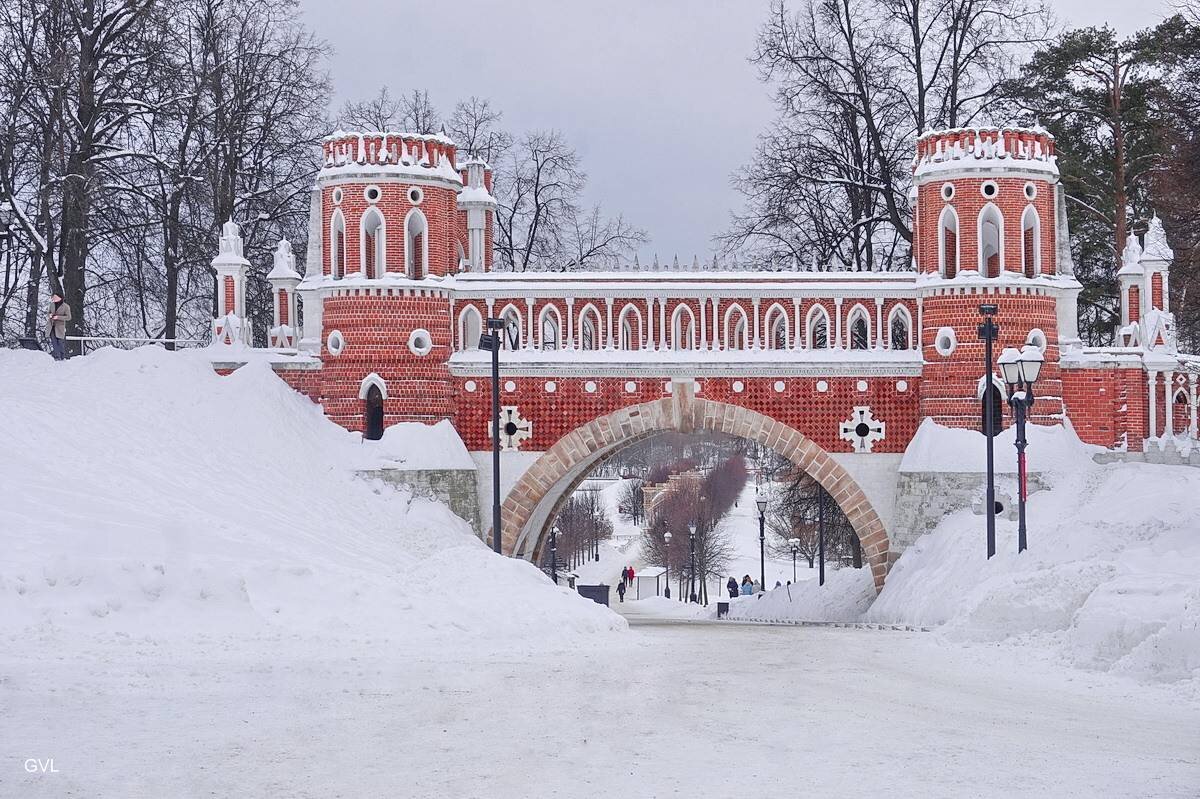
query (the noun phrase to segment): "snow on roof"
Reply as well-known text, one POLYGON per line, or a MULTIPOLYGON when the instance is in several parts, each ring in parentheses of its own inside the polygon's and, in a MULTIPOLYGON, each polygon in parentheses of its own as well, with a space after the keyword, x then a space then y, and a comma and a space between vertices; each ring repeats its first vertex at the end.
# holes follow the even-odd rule
POLYGON ((1117 275, 1141 275, 1145 273, 1140 264, 1142 252, 1136 236, 1131 234, 1127 238, 1126 245, 1122 254, 1122 266, 1117 275))
POLYGON ((1174 258, 1174 254, 1167 241, 1165 231, 1159 217, 1155 214, 1152 218, 1144 239, 1144 249, 1142 255, 1143 261, 1172 262, 1174 258))
MULTIPOLYGON (((986 438, 976 429, 945 427, 926 417, 907 447, 899 468, 899 472, 983 472, 986 468, 986 438)), ((1026 429, 1028 443, 1027 458, 1029 470, 1033 472, 1070 470, 1082 462, 1091 462, 1091 454, 1103 449, 1082 443, 1069 423, 1062 425, 1048 426, 1029 424, 1026 429)), ((1014 473, 1017 466, 1014 450, 1015 427, 1010 427, 995 437, 995 472, 1000 473, 1014 473)))

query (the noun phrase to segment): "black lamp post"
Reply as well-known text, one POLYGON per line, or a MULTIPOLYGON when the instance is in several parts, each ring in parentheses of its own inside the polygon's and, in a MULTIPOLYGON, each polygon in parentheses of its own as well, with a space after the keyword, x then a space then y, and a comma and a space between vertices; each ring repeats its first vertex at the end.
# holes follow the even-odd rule
POLYGON ((818 484, 817 488, 818 492, 818 548, 819 570, 819 586, 823 586, 825 581, 825 491, 824 487, 818 484))
POLYGON ((689 572, 689 601, 693 603, 697 602, 697 597, 695 587, 696 582, 695 577, 695 542, 696 524, 689 524, 690 563, 689 572))
POLYGON ((765 495, 760 493, 756 498, 756 502, 759 513, 759 531, 760 553, 760 580, 763 592, 766 590, 765 567, 765 512, 767 507, 768 501, 765 495))
POLYGON ((1045 358, 1037 346, 1028 343, 1019 350, 1015 348, 1006 348, 997 361, 1008 388, 1009 403, 1013 410, 1016 423, 1016 437, 1015 444, 1018 454, 1018 551, 1023 552, 1027 547, 1026 524, 1027 475, 1025 451, 1027 444, 1025 429, 1027 416, 1035 401, 1033 386, 1039 376, 1045 358))
POLYGON ((551 527, 551 534, 550 549, 552 565, 552 578, 555 584, 558 585, 557 564, 557 549, 556 545, 557 523, 551 527))
POLYGON ((670 543, 672 536, 671 531, 666 531, 663 536, 665 544, 664 551, 664 579, 665 585, 664 594, 664 598, 669 599, 671 595, 669 577, 670 543))
MULTIPOLYGON (((492 491, 493 495, 492 515, 493 519, 493 548, 496 553, 501 553, 500 459, 501 446, 500 439, 499 351, 501 344, 501 335, 507 326, 505 319, 487 318, 486 323, 487 331, 480 336, 479 348, 491 352, 492 441, 493 447, 492 491)), ((515 349, 515 339, 510 339, 510 343, 515 349)))
POLYGON ((996 548, 995 539, 995 495, 994 472, 994 437, 998 431, 994 430, 994 416, 995 412, 993 392, 993 344, 998 339, 999 327, 995 324, 994 317, 998 310, 996 304, 980 304, 979 313, 985 317, 984 322, 978 326, 979 339, 985 342, 984 385, 984 407, 983 430, 986 440, 986 467, 987 471, 986 502, 986 541, 987 555, 989 559, 994 556, 996 548))
POLYGON ((797 582, 796 560, 799 546, 799 539, 795 538, 790 538, 789 541, 793 562, 793 583, 797 582))

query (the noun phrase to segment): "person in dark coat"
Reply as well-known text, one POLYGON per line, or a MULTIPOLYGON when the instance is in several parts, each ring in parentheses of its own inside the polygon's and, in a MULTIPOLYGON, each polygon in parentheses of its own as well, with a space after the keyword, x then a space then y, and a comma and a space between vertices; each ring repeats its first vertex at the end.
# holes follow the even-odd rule
POLYGON ((623 603, 626 592, 626 586, 624 580, 618 584, 619 602, 623 603))
POLYGON ((736 578, 731 576, 727 583, 727 588, 730 598, 736 598, 739 594, 739 587, 736 578))

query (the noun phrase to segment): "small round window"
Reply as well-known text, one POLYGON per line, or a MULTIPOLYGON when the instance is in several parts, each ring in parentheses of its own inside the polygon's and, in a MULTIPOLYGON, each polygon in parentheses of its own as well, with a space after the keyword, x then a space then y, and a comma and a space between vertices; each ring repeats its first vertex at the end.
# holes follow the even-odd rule
POLYGON ((1029 333, 1027 337, 1027 343, 1035 346, 1044 354, 1048 346, 1048 340, 1046 335, 1040 328, 1034 328, 1029 333))
POLYGON ((1037 190, 1036 185, 1032 182, 1027 182, 1024 187, 1024 194, 1027 199, 1032 200, 1036 198, 1037 194, 1037 190))
POLYGON ((935 337, 935 350, 944 357, 952 354, 956 348, 957 344, 957 338, 953 327, 945 326, 939 329, 935 337))
POLYGON ((378 186, 368 186, 364 191, 364 198, 370 203, 375 203, 381 198, 381 191, 378 186))
POLYGON ((948 201, 952 199, 956 190, 952 183, 947 182, 942 185, 940 194, 943 200, 948 201))
POLYGON ((998 195, 998 186, 996 182, 990 180, 984 182, 981 186, 981 193, 985 198, 992 199, 998 195))
POLYGON ((413 354, 422 357, 429 354, 433 347, 431 336, 428 330, 422 329, 416 329, 411 332, 408 341, 408 347, 413 354))
POLYGON ((423 199, 423 191, 418 187, 411 187, 408 192, 408 198, 412 204, 417 205, 421 203, 423 199))
POLYGON ((327 337, 326 345, 329 352, 335 357, 339 355, 344 351, 346 343, 343 334, 337 330, 332 330, 327 337))
POLYGON ((338 187, 332 191, 332 197, 334 204, 340 204, 343 199, 343 192, 342 188, 338 187))

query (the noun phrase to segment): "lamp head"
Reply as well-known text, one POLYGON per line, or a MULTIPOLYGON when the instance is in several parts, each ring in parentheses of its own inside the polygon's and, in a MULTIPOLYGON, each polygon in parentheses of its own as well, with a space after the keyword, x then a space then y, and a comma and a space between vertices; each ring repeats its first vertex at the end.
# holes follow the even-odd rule
POLYGON ((1044 361, 1044 355, 1036 344, 1025 344, 1020 353, 1021 374, 1025 383, 1031 385, 1038 380, 1044 361))
POLYGON ((766 510, 768 502, 767 497, 761 493, 756 496, 756 503, 760 514, 764 514, 766 510))
POLYGON ((668 545, 671 540, 672 536, 670 531, 666 531, 663 536, 664 540, 668 545))
POLYGON ((1016 347, 1006 347, 997 360, 1002 375, 1005 382, 1011 386, 1021 382, 1021 363, 1022 353, 1016 347))

